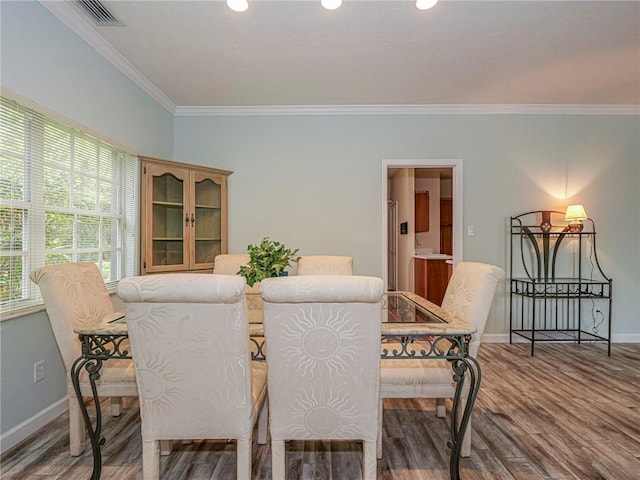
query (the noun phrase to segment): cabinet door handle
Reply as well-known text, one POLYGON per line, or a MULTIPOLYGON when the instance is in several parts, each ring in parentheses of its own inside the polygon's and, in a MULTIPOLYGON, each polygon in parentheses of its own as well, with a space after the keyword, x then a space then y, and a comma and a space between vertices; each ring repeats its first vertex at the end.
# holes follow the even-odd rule
POLYGON ((189 224, 189 213, 187 213, 189 212, 185 213, 185 226, 188 226, 189 224))
POLYGON ((195 222, 195 218, 193 212, 191 215, 191 222, 192 226, 193 226, 195 222))

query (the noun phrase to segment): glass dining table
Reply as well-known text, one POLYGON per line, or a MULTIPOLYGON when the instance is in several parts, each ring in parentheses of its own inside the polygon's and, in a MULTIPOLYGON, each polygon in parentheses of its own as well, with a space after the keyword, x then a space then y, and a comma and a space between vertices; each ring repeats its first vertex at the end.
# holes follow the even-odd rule
MULTIPOLYGON (((450 450, 450 479, 456 480, 460 479, 459 464, 462 442, 480 386, 481 370, 478 361, 468 354, 469 343, 476 328, 421 297, 409 292, 386 292, 383 298, 381 334, 381 359, 393 360, 414 359, 436 359, 448 361, 452 369, 452 380, 456 385, 451 414, 451 438, 448 443, 450 450), (462 401, 462 392, 465 385, 469 387, 466 401, 462 401)), ((103 363, 112 359, 130 359, 127 326, 124 311, 104 319, 99 323, 74 330, 81 342, 82 353, 72 366, 71 379, 80 404, 92 446, 93 460, 92 480, 99 480, 102 466, 101 446, 106 442, 101 433, 101 409, 96 386, 103 363), (92 422, 80 390, 80 376, 83 370, 88 373, 93 395, 96 422, 92 422)), ((263 309, 260 294, 246 294, 249 324, 249 338, 252 345, 252 360, 265 361, 266 348, 262 323, 263 309)))

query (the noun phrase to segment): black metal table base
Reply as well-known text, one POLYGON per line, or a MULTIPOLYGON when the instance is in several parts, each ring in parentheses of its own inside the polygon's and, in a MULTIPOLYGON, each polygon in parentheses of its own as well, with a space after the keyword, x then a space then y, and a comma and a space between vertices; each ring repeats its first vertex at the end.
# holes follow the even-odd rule
POLYGON ((91 480, 99 480, 101 475, 102 461, 101 448, 105 442, 105 438, 101 436, 102 422, 102 412, 96 383, 100 377, 100 372, 104 361, 111 359, 131 359, 129 351, 122 348, 124 341, 129 337, 125 335, 110 334, 102 335, 87 335, 79 334, 82 347, 82 356, 77 359, 72 366, 71 373, 71 379, 80 407, 91 443, 93 458, 93 467, 91 480), (91 421, 81 388, 80 379, 83 369, 87 371, 95 408, 96 419, 94 425, 91 421))
MULTIPOLYGON (((447 445, 451 449, 450 464, 450 480, 460 480, 459 466, 462 443, 469 423, 473 407, 479 391, 481 379, 481 369, 476 359, 467 355, 471 335, 383 335, 383 340, 396 345, 400 344, 400 349, 386 350, 383 345, 381 359, 440 359, 449 361, 452 367, 453 379, 456 385, 451 414, 451 439, 447 445), (467 398, 462 406, 462 396, 468 380, 467 398)), ((106 440, 101 436, 102 420, 102 413, 96 384, 104 361, 110 359, 131 359, 129 352, 120 348, 127 335, 79 335, 82 345, 83 354, 74 362, 71 372, 71 378, 91 442, 93 457, 93 468, 91 480, 100 480, 102 461, 101 448, 106 440), (92 423, 81 391, 80 378, 83 369, 87 371, 96 411, 95 425, 92 423)), ((252 354, 252 360, 264 360, 264 337, 250 337, 258 350, 252 354)))
POLYGON ((460 480, 459 467, 462 443, 469 423, 473 407, 479 391, 481 380, 481 370, 479 364, 475 358, 468 356, 462 359, 451 360, 456 386, 451 415, 451 432, 452 440, 447 443, 451 449, 450 466, 450 476, 452 480, 460 480), (469 381, 469 390, 459 424, 457 420, 461 405, 461 395, 468 376, 469 381), (468 375, 464 375, 468 370, 468 375))
POLYGON ((91 442, 93 457, 93 468, 91 480, 100 480, 102 462, 101 451, 101 447, 105 442, 104 437, 101 437, 102 415, 99 397, 97 391, 96 382, 100 377, 99 372, 102 366, 102 360, 98 360, 81 357, 73 363, 71 374, 72 383, 74 388, 91 442), (88 372, 96 413, 95 428, 92 423, 81 390, 79 379, 83 368, 88 372))

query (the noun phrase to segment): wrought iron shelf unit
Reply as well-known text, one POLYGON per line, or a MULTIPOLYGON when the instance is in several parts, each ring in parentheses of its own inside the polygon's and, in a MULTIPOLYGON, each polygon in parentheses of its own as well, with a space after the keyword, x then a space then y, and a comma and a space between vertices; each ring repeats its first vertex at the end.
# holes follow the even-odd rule
POLYGON ((557 342, 588 343, 603 342, 607 344, 607 354, 611 354, 611 314, 612 280, 604 274, 597 258, 595 223, 590 219, 586 220, 583 230, 578 232, 569 231, 564 218, 564 212, 550 211, 533 211, 510 217, 510 343, 516 335, 531 342, 531 353, 533 357, 536 342, 557 342))

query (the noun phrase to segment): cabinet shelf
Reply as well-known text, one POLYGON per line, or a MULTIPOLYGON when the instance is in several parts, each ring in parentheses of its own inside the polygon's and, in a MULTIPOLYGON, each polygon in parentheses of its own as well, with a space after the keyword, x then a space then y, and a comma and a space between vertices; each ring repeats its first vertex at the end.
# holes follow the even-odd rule
POLYGON ((184 238, 176 237, 153 237, 152 240, 155 241, 184 241, 184 238))
POLYGON ((612 280, 605 275, 598 261, 596 246, 596 234, 594 222, 588 218, 582 232, 569 232, 564 222, 564 212, 546 211, 534 211, 511 217, 510 274, 510 342, 514 335, 524 338, 531 342, 531 356, 537 342, 607 342, 607 355, 611 355, 611 310, 612 280), (584 300, 589 302, 587 306, 583 306, 584 300))
POLYGON ((206 205, 202 205, 198 204, 200 205, 195 205, 195 208, 201 209, 205 209, 220 210, 221 208, 220 206, 206 205))
POLYGON ((181 208, 185 207, 183 203, 174 202, 158 201, 152 201, 153 206, 154 205, 172 207, 181 208))

